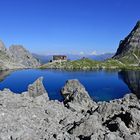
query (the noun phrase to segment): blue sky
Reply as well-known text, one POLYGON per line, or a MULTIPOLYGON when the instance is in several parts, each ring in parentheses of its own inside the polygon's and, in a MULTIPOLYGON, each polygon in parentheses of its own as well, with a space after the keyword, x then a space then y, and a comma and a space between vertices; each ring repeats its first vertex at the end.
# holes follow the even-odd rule
POLYGON ((70 53, 76 54, 83 53, 89 54, 111 52, 115 52, 118 46, 120 40, 124 38, 131 30, 136 23, 140 18, 140 0, 0 0, 0 39, 4 41, 4 42, 7 47, 13 44, 22 44, 26 48, 32 52, 42 54, 59 53, 63 54, 70 53))

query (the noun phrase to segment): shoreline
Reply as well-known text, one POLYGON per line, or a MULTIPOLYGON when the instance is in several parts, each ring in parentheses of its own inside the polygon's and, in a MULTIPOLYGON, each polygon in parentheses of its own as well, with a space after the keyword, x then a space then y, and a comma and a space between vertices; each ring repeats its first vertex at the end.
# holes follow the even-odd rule
POLYGON ((64 98, 64 102, 60 102, 57 100, 50 100, 47 92, 42 83, 43 78, 39 77, 33 84, 28 85, 28 91, 21 94, 15 94, 7 89, 0 91, 0 129, 1 127, 0 138, 3 140, 26 140, 28 139, 33 140, 37 140, 41 139, 46 140, 62 140, 66 139, 73 140, 81 140, 85 139, 92 140, 130 140, 138 140, 140 137, 139 124, 140 120, 139 116, 140 112, 140 102, 136 95, 131 93, 124 96, 123 98, 106 102, 94 102, 90 97, 82 84, 77 80, 68 80, 65 85, 62 89, 61 92, 64 98))
POLYGON ((76 69, 62 68, 41 68, 43 67, 37 69, 43 70, 47 69, 45 70, 49 69, 47 70, 51 69, 49 70, 60 70, 73 71, 88 71, 101 70, 106 70, 119 71, 140 71, 140 67, 136 68, 131 68, 133 69, 129 68, 98 68, 84 69, 76 69))
POLYGON ((108 60, 101 62, 103 61, 98 62, 100 61, 96 61, 89 59, 83 59, 79 60, 72 61, 58 62, 50 62, 40 66, 39 68, 42 69, 57 69, 74 70, 93 70, 97 69, 98 70, 102 69, 117 70, 140 70, 140 66, 137 66, 124 64, 117 60, 108 60))

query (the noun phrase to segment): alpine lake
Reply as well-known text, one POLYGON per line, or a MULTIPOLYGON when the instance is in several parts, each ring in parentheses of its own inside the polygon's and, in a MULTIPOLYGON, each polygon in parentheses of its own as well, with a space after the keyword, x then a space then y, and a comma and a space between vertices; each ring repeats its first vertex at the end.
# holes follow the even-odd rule
POLYGON ((125 94, 130 93, 134 93, 138 95, 140 94, 140 71, 120 71, 104 70, 84 71, 75 71, 55 70, 50 70, 28 69, 25 70, 7 71, 1 71, 0 74, 0 90, 4 90, 2 89, 6 88, 10 89, 13 92, 19 94, 28 90, 28 85, 33 83, 37 78, 41 76, 44 77, 43 82, 44 85, 49 95, 50 99, 55 100, 55 99, 61 101, 62 99, 61 92, 60 92, 62 88, 65 84, 67 80, 72 79, 78 79, 84 86, 88 92, 91 98, 95 101, 109 101, 115 99, 122 98, 125 94))

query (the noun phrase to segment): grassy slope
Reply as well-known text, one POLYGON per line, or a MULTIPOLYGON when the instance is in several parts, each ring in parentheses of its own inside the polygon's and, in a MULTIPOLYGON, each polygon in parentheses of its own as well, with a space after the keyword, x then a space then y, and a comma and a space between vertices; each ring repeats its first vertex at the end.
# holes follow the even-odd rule
POLYGON ((58 69, 62 69, 77 70, 85 70, 100 69, 139 69, 140 71, 140 67, 136 66, 132 66, 127 64, 125 64, 120 61, 111 59, 103 62, 94 61, 89 59, 80 59, 82 60, 70 61, 59 63, 58 62, 52 63, 48 63, 44 65, 43 65, 39 68, 44 69, 49 68, 58 69))

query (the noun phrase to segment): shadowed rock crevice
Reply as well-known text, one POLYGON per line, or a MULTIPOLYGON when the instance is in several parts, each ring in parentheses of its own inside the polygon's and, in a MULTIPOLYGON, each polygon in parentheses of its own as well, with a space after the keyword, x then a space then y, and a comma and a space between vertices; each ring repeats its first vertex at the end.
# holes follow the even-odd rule
POLYGON ((81 140, 91 140, 91 136, 86 136, 88 137, 81 135, 77 137, 81 140))
POLYGON ((122 119, 121 120, 121 122, 122 120, 129 129, 129 125, 130 125, 132 121, 132 117, 130 113, 128 112, 123 113, 122 111, 122 113, 115 115, 111 118, 102 124, 109 128, 109 129, 111 132, 115 132, 120 129, 119 128, 119 127, 117 122, 114 121, 118 118, 122 119))
POLYGON ((109 123, 106 125, 111 132, 116 132, 119 128, 117 123, 109 123))

